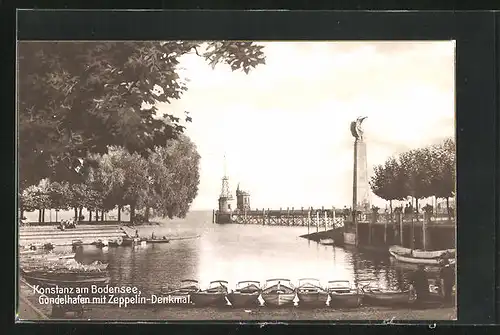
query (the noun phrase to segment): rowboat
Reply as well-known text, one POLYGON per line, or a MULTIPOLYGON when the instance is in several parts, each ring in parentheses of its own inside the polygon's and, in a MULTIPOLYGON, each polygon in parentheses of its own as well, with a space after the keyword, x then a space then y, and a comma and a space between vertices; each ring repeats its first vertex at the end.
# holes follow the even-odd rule
POLYGON ((262 298, 267 306, 280 306, 293 305, 296 294, 295 289, 293 285, 289 279, 268 279, 265 283, 261 294, 262 298))
POLYGON ((169 296, 169 299, 171 299, 172 303, 186 305, 192 304, 191 298, 191 294, 200 291, 199 285, 197 280, 187 279, 181 281, 179 288, 163 287, 160 293, 164 296, 169 296))
MULTIPOLYGON (((74 271, 70 272, 56 273, 48 271, 26 271, 21 269, 21 274, 24 280, 35 287, 43 289, 43 295, 50 297, 58 297, 78 298, 79 295, 75 289, 87 288, 88 292, 85 296, 91 298, 101 295, 96 293, 91 293, 90 286, 96 286, 101 287, 109 284, 110 278, 107 272, 88 272, 74 271), (65 294, 60 294, 61 290, 65 294)), ((52 305, 52 317, 63 317, 67 312, 72 311, 77 313, 77 316, 81 317, 84 311, 82 303, 71 304, 56 303, 52 305)))
POLYGON ((442 259, 447 256, 447 258, 455 258, 455 249, 449 249, 437 251, 424 251, 414 250, 397 246, 392 246, 389 248, 389 252, 397 261, 406 263, 428 265, 439 265, 442 259))
POLYGON ((377 306, 396 306, 407 305, 411 304, 415 301, 416 297, 414 290, 398 291, 388 290, 376 287, 366 286, 362 288, 363 296, 363 303, 368 305, 377 306))
POLYGON ((320 239, 319 242, 320 244, 325 245, 334 245, 334 240, 332 238, 329 238, 325 239, 320 239))
POLYGON ((321 285, 320 280, 313 278, 303 278, 298 280, 298 286, 296 290, 299 301, 299 306, 305 306, 303 307, 312 306, 326 306, 328 298, 328 293, 321 285))
POLYGON ((65 287, 85 287, 91 285, 108 284, 110 281, 109 273, 105 272, 86 272, 78 271, 58 272, 44 271, 38 270, 28 271, 20 268, 21 276, 31 285, 38 285, 42 287, 50 287, 54 286, 65 287))
POLYGON ((235 289, 227 295, 228 300, 233 307, 239 307, 255 305, 259 305, 259 297, 261 292, 260 285, 260 281, 254 281, 248 280, 246 281, 241 281, 237 283, 235 289))
POLYGON ((394 245, 389 248, 389 250, 403 256, 408 256, 418 258, 426 258, 430 259, 435 258, 441 258, 446 255, 450 258, 454 258, 456 255, 456 249, 448 249, 432 251, 426 251, 415 249, 405 248, 400 246, 394 245))
POLYGON ((118 238, 111 240, 108 242, 108 246, 111 247, 116 247, 122 245, 123 241, 123 238, 122 237, 118 237, 118 238))
POLYGON ((354 308, 360 306, 362 298, 357 289, 353 289, 350 282, 347 280, 332 280, 327 283, 327 287, 326 289, 329 294, 330 298, 329 305, 330 307, 349 308, 354 308))
POLYGON ((219 280, 211 281, 208 288, 204 290, 194 292, 190 295, 192 303, 196 306, 211 306, 226 305, 226 296, 228 292, 228 281, 219 280))
POLYGON ((131 246, 136 244, 140 242, 140 238, 136 237, 134 238, 128 237, 126 237, 122 239, 122 246, 131 246))
POLYGON ((168 243, 171 241, 165 237, 161 239, 150 239, 146 240, 146 243, 168 243))
POLYGON ((97 247, 98 248, 103 248, 108 246, 108 241, 104 240, 104 241, 100 239, 98 239, 98 240, 91 243, 91 245, 93 245, 97 247))

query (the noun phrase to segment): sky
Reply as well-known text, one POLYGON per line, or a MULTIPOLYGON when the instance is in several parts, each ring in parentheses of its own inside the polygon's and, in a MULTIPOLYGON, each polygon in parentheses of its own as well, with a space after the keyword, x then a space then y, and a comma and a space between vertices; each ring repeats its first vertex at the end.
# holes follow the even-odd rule
MULTIPOLYGON (((392 155, 411 149, 435 143, 455 135, 455 41, 367 42, 256 42, 264 47, 267 62, 249 73, 232 72, 227 65, 219 65, 214 69, 196 55, 186 55, 181 59, 182 75, 189 79, 188 90, 179 100, 158 106, 160 113, 166 112, 181 115, 187 110, 194 121, 187 125, 186 133, 195 143, 201 157, 199 193, 191 206, 192 210, 204 210, 217 208, 225 164, 231 190, 234 194, 238 184, 251 195, 251 208, 343 207, 350 204, 352 197, 353 140, 350 130, 350 122, 361 116, 369 117, 363 122, 369 171, 392 155)), ((385 208, 383 200, 372 195, 372 204, 385 208)))

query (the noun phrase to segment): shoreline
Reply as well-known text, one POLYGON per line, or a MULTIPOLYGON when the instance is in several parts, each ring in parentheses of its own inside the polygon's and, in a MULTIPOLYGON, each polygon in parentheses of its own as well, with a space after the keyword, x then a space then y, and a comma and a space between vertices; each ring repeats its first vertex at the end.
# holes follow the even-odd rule
MULTIPOLYGON (((141 306, 137 305, 130 305, 126 307, 119 307, 111 305, 85 305, 83 316, 79 318, 72 313, 67 313, 63 320, 110 321, 244 321, 314 321, 340 321, 347 320, 354 321, 365 320, 378 321, 385 324, 400 321, 420 320, 425 321, 449 321, 456 320, 456 308, 452 307, 429 308, 425 309, 407 308, 374 307, 364 306, 354 309, 337 309, 326 307, 315 308, 293 307, 272 308, 266 307, 240 308, 234 308, 230 306, 216 307, 186 307, 162 304, 141 306)), ((28 284, 21 279, 19 289, 18 321, 41 321, 45 319, 56 320, 50 317, 51 311, 51 305, 40 305, 35 294, 28 284), (37 311, 41 312, 45 317, 41 316, 37 311)))

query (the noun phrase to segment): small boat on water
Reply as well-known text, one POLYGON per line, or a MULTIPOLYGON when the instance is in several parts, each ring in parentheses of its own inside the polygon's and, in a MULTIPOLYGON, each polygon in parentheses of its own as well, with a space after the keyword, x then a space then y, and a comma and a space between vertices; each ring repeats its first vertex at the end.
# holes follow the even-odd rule
POLYGON ((241 281, 236 284, 235 290, 231 291, 227 296, 227 298, 233 307, 258 306, 260 303, 258 299, 260 295, 261 291, 260 286, 260 282, 258 281, 246 280, 248 281, 241 281))
POLYGON ((164 236, 163 238, 159 239, 148 239, 147 238, 146 243, 169 243, 170 241, 169 239, 164 236))
POLYGON ((182 305, 188 305, 192 304, 191 298, 191 294, 200 291, 198 280, 186 279, 181 281, 180 286, 176 288, 166 287, 161 288, 161 294, 164 296, 168 296, 172 301, 172 303, 182 305))
POLYGON ((38 270, 28 271, 21 268, 20 272, 23 278, 31 285, 39 285, 42 287, 50 287, 54 286, 65 287, 83 287, 91 285, 102 285, 107 284, 111 281, 109 275, 106 271, 100 272, 86 272, 80 271, 54 272, 43 270, 38 270))
POLYGON ((108 241, 99 239, 98 240, 91 243, 91 245, 93 245, 97 247, 98 248, 104 248, 108 246, 108 241))
POLYGON ((390 255, 400 262, 415 264, 430 265, 439 265, 442 259, 445 257, 452 260, 455 256, 455 249, 450 249, 435 251, 429 251, 413 250, 408 248, 404 248, 399 246, 390 246, 389 251, 390 255))
POLYGON ((296 294, 295 288, 289 279, 268 279, 265 283, 261 294, 262 298, 267 306, 272 306, 276 307, 281 306, 293 305, 296 294))
POLYGON ((214 281, 211 281, 208 288, 204 290, 200 290, 192 293, 190 295, 192 303, 196 306, 219 306, 227 304, 226 300, 226 296, 228 293, 228 282, 223 280, 218 280, 214 281))
POLYGON ((329 295, 327 291, 322 287, 321 283, 318 279, 314 278, 303 278, 298 280, 298 285, 296 291, 299 301, 298 303, 300 307, 326 306, 328 299, 329 295))
POLYGON ((136 237, 124 237, 122 240, 122 246, 132 246, 139 243, 140 242, 140 238, 136 237))
POLYGON ((325 245, 334 245, 334 239, 330 238, 326 238, 328 239, 320 239, 319 242, 320 244, 325 245))
POLYGON ((118 238, 111 240, 108 242, 108 246, 110 247, 114 247, 121 246, 123 242, 123 238, 122 237, 118 237, 118 238))
POLYGON ((395 306, 410 305, 415 301, 416 297, 414 290, 398 291, 389 290, 376 287, 366 286, 362 288, 363 296, 363 303, 367 305, 376 306, 395 306))
POLYGON ((350 281, 346 280, 332 280, 327 283, 327 287, 326 289, 329 294, 330 298, 329 305, 330 307, 347 308, 355 308, 361 306, 362 296, 357 289, 352 288, 350 281))

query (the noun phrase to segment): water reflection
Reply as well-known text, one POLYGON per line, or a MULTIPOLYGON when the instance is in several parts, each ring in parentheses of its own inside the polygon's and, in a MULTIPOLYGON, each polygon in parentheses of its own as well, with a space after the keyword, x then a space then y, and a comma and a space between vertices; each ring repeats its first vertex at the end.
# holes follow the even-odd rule
POLYGON ((108 262, 113 285, 133 285, 146 292, 152 293, 167 285, 175 285, 184 279, 195 279, 200 281, 200 285, 205 286, 212 280, 227 280, 232 287, 240 280, 264 280, 275 277, 286 278, 296 282, 299 278, 314 277, 323 281, 348 279, 358 288, 370 282, 385 288, 396 289, 405 289, 407 285, 407 273, 413 269, 395 268, 387 257, 367 252, 361 253, 354 250, 322 245, 298 237, 307 232, 307 227, 280 227, 249 225, 217 225, 209 223, 211 219, 211 213, 190 213, 186 220, 164 223, 168 228, 177 227, 201 234, 199 239, 174 241, 164 244, 153 244, 138 248, 126 247, 109 248, 109 250, 89 252, 93 257, 108 262))

